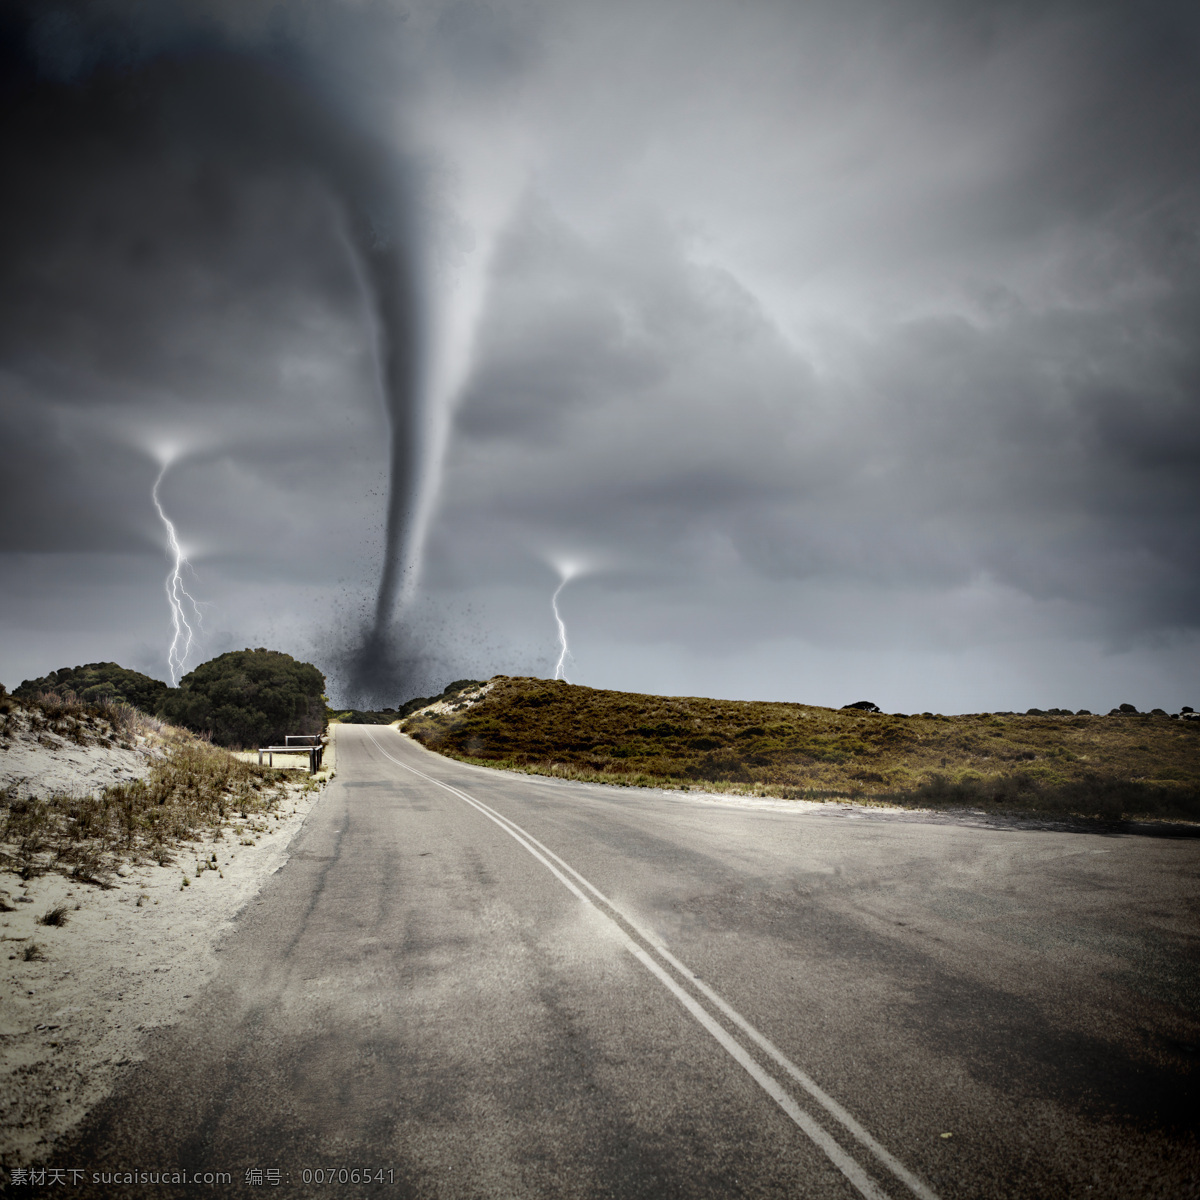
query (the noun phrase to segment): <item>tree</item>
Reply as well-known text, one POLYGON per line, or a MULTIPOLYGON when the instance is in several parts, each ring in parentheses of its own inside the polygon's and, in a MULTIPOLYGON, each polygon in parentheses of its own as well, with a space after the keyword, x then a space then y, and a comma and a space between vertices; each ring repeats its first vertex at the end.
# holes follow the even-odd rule
POLYGON ((325 725, 325 677, 316 667, 278 651, 248 648, 242 651, 228 652, 197 667, 180 681, 180 688, 168 691, 159 713, 168 720, 201 733, 210 734, 216 744, 233 747, 250 747, 282 743, 287 734, 320 733, 325 725))
POLYGON ((149 713, 154 713, 168 690, 167 683, 122 667, 114 662, 98 662, 72 668, 64 667, 38 679, 24 681, 12 694, 19 699, 32 701, 40 692, 62 696, 72 692, 84 703, 98 703, 104 700, 123 701, 149 713))

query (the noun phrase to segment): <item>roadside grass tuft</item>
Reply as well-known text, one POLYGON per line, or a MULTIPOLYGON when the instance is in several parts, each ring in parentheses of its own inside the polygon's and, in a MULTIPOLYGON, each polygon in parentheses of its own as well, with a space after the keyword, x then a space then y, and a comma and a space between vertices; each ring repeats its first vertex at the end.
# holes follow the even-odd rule
POLYGON ((401 727, 429 749, 469 763, 586 782, 817 800, 836 799, 908 807, 975 808, 1115 820, 1130 817, 1200 821, 1200 721, 1173 720, 1164 713, 1071 714, 1066 712, 902 715, 795 704, 655 696, 593 689, 558 681, 500 676, 482 701, 463 711, 416 712, 401 727))
POLYGON ((48 910, 37 919, 38 923, 44 926, 61 927, 67 925, 69 909, 67 905, 61 904, 48 910))

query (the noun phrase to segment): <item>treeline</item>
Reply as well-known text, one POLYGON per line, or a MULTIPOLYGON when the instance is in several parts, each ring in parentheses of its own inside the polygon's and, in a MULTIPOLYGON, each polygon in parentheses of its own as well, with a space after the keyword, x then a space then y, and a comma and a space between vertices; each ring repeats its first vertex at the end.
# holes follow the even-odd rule
POLYGON ((12 693, 16 699, 32 703, 42 694, 65 698, 71 694, 82 704, 124 703, 210 738, 217 745, 235 748, 281 743, 287 734, 319 734, 326 725, 325 677, 315 666, 278 651, 248 648, 218 656, 184 676, 178 689, 109 661, 61 669, 39 679, 26 680, 12 693))
POLYGON ((169 688, 166 683, 135 671, 124 668, 114 662, 98 662, 72 668, 64 667, 38 679, 24 681, 11 693, 15 698, 30 702, 40 695, 53 695, 64 698, 72 693, 82 704, 127 703, 149 714, 155 714, 169 688))
POLYGON ((161 681, 109 661, 62 668, 40 678, 24 681, 11 695, 27 703, 49 695, 91 706, 124 704, 211 738, 216 745, 238 748, 282 743, 287 734, 321 733, 329 719, 344 723, 389 724, 436 702, 452 700, 457 694, 478 686, 477 680, 461 679, 449 683, 439 695, 412 697, 394 709, 333 711, 327 707, 325 676, 314 666, 279 651, 248 648, 223 654, 193 669, 174 689, 161 681))

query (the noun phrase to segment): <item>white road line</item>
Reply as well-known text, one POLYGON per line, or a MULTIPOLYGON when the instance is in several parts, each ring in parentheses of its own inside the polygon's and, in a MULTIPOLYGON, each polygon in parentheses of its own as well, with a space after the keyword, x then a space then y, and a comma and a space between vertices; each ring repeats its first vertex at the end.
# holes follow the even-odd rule
POLYGON ((888 1196, 822 1127, 789 1096, 780 1085, 757 1064, 740 1044, 731 1037, 694 998, 684 991, 646 951, 628 941, 633 955, 669 989, 689 1012, 746 1071, 793 1121, 825 1154, 862 1195, 870 1200, 889 1200, 888 1196))
MULTIPOLYGON (((370 732, 368 737, 383 756, 403 769, 457 796, 505 831, 543 865, 580 900, 591 905, 591 900, 563 872, 568 872, 627 925, 692 986, 700 992, 780 1066, 861 1144, 922 1200, 939 1200, 936 1194, 879 1143, 852 1116, 721 997, 667 951, 660 941, 624 914, 617 906, 569 864, 513 821, 463 791, 429 775, 389 754, 370 732)), ((804 1132, 867 1200, 889 1200, 887 1196, 852 1157, 760 1067, 741 1045, 641 947, 634 942, 611 916, 598 910, 613 925, 631 953, 649 970, 804 1132)))
POLYGON ((624 921, 688 982, 714 1004, 729 1020, 740 1028, 767 1054, 773 1059, 861 1144, 908 1186, 920 1200, 938 1200, 937 1194, 889 1152, 842 1107, 746 1019, 667 950, 660 940, 619 909, 602 893, 572 867, 530 834, 499 813, 500 819, 513 825, 536 847, 572 875, 624 921))

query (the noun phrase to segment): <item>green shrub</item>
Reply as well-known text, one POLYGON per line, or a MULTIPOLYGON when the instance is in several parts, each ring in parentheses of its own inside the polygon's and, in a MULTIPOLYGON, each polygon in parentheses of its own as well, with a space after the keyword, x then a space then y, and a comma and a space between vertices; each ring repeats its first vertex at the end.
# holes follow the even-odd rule
POLYGON ((156 712, 168 689, 167 684, 135 671, 124 668, 114 662, 98 662, 72 668, 64 667, 38 679, 24 681, 12 694, 19 700, 32 701, 40 695, 66 697, 70 694, 82 706, 93 706, 103 703, 126 703, 148 713, 156 712))
POLYGON ((328 714, 329 718, 343 724, 361 724, 386 725, 398 719, 398 714, 394 711, 349 710, 329 710, 328 714))
POLYGON ((181 680, 180 688, 167 691, 159 713, 173 723, 209 736, 218 745, 239 748, 281 743, 287 734, 319 734, 325 725, 324 675, 313 665, 299 661, 284 653, 260 648, 226 653, 196 668, 181 680))

